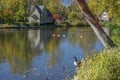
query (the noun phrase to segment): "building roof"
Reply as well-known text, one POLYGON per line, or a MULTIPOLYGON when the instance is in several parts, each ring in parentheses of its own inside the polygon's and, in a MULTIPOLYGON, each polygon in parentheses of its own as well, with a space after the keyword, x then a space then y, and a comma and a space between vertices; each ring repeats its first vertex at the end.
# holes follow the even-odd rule
POLYGON ((35 7, 38 11, 41 15, 44 9, 44 6, 41 6, 35 5, 35 7))

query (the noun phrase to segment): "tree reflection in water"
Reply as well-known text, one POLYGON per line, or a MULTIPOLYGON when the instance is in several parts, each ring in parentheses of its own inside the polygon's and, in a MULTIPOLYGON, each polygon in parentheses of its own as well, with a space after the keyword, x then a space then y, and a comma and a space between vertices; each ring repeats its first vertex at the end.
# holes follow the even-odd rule
MULTIPOLYGON (((60 80, 64 77, 70 75, 68 76, 73 76, 73 75, 75 72, 73 68, 74 68, 72 64, 72 60, 69 60, 75 55, 79 56, 78 57, 82 56, 81 57, 89 56, 89 52, 92 52, 95 48, 96 47, 100 47, 99 50, 100 50, 104 47, 100 44, 99 46, 98 43, 100 43, 94 34, 91 28, 71 28, 67 29, 63 28, 56 28, 54 29, 49 29, 51 30, 45 29, 40 29, 34 30, 36 29, 22 30, 16 30, 4 32, 0 32, 0 65, 6 61, 7 61, 8 66, 10 69, 9 73, 13 74, 13 76, 15 76, 14 74, 24 75, 24 74, 26 75, 22 77, 26 77, 28 74, 28 77, 31 77, 32 73, 29 74, 28 71, 29 73, 32 67, 34 71, 35 70, 39 70, 39 76, 42 75, 40 76, 44 77, 52 73, 48 73, 52 72, 53 75, 56 75, 56 76, 49 77, 51 80, 55 80, 55 77, 59 77, 60 80), (63 67, 65 72, 68 68, 67 75, 61 74, 58 73, 58 71, 62 73, 63 67), (44 73, 46 67, 48 74, 44 73), (34 66, 38 68, 33 68, 34 66)), ((36 80, 38 80, 38 78, 35 78, 35 76, 32 77, 36 80)), ((5 79, 5 78, 1 78, 3 79, 5 79)), ((0 76, 2 75, 1 73, 0 76)), ((1 66, 0 68, 1 70, 1 66)))

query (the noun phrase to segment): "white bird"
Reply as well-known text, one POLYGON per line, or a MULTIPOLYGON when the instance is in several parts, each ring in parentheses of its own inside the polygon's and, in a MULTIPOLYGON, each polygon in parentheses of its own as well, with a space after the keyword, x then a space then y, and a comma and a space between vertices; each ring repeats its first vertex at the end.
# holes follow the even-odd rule
POLYGON ((64 37, 65 39, 65 35, 61 35, 64 37))
POLYGON ((34 67, 33 70, 36 71, 38 69, 34 67))
POLYGON ((84 37, 82 36, 81 34, 80 38, 84 37))
POLYGON ((23 78, 26 78, 26 75, 23 75, 23 78))
POLYGON ((55 34, 51 35, 54 37, 55 37, 55 34))
POLYGON ((60 34, 58 34, 57 37, 60 37, 60 34))

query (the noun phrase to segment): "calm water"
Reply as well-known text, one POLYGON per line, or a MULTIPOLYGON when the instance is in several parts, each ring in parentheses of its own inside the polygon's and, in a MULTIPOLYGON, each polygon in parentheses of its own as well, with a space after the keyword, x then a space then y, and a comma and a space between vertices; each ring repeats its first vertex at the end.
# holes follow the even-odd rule
POLYGON ((77 56, 80 61, 83 58, 85 58, 85 56, 92 55, 91 51, 97 51, 97 52, 104 48, 93 32, 90 28, 71 28, 67 29, 63 28, 56 28, 54 29, 39 29, 15 30, 1 30, 0 33, 0 80, 70 80, 73 76, 75 73, 75 68, 76 68, 73 64, 73 56, 77 56))

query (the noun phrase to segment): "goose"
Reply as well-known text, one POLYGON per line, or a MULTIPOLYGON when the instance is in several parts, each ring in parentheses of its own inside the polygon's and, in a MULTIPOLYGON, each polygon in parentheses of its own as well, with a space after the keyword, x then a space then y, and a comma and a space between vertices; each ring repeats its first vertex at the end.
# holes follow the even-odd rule
POLYGON ((78 67, 81 65, 81 61, 77 61, 77 57, 74 56, 73 58, 74 60, 73 64, 78 67))

